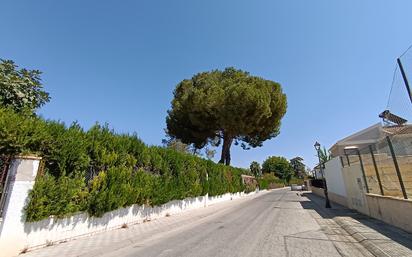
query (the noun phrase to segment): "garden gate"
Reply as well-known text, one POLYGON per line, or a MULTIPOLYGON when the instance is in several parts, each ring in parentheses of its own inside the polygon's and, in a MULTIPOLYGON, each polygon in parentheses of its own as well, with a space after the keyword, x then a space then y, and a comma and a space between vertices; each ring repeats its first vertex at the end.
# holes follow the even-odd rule
POLYGON ((11 160, 10 156, 1 155, 0 158, 0 221, 3 217, 3 213, 8 191, 8 175, 10 160, 11 160))

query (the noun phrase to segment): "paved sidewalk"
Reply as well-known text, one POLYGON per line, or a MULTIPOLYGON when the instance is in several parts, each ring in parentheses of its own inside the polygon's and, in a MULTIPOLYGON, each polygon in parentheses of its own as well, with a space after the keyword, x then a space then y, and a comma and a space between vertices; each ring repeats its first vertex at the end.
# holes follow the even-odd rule
POLYGON ((412 257, 412 234, 370 217, 348 209, 335 203, 332 203, 332 209, 328 209, 324 208, 324 198, 318 196, 311 193, 304 194, 312 201, 306 203, 306 208, 315 210, 311 213, 316 217, 316 219, 324 228, 325 219, 332 223, 336 224, 337 231, 352 237, 371 253, 375 256, 380 257, 412 257))

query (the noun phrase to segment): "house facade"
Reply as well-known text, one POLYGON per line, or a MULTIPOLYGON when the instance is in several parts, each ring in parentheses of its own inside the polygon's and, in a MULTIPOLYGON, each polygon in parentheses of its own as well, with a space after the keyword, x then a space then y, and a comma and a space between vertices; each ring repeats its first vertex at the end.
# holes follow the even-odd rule
MULTIPOLYGON (((324 174, 327 184, 329 195, 331 201, 379 219, 412 232, 412 217, 405 213, 412 213, 412 125, 390 126, 377 123, 338 141, 329 149, 332 159, 325 163, 324 174)), ((323 196, 323 191, 314 187, 313 192, 323 196)))

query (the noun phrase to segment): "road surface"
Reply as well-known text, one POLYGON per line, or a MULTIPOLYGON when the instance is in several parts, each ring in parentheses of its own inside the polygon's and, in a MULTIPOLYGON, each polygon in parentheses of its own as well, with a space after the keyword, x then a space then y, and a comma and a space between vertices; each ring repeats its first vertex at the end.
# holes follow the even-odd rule
POLYGON ((78 256, 90 257, 94 256, 115 257, 123 256, 138 257, 164 257, 168 256, 179 257, 189 256, 198 257, 226 257, 237 256, 241 257, 274 256, 296 257, 313 256, 319 257, 364 256, 372 257, 373 255, 341 228, 331 219, 325 218, 318 209, 322 208, 308 198, 288 189, 280 189, 250 197, 217 204, 204 208, 190 211, 122 229, 118 229, 52 246, 27 253, 24 257, 38 257, 61 256, 67 257, 78 256))

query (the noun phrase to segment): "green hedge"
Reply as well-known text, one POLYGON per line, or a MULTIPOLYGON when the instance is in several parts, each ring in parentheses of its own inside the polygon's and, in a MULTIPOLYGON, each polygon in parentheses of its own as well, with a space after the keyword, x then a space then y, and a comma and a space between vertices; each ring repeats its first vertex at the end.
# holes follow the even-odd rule
POLYGON ((51 216, 62 217, 81 211, 86 211, 93 216, 100 216, 109 211, 135 204, 159 205, 171 201, 208 194, 212 196, 232 192, 240 192, 245 190, 240 175, 249 172, 243 169, 226 166, 191 155, 164 148, 145 145, 136 135, 118 134, 109 129, 107 125, 97 124, 85 132, 77 123, 67 126, 60 122, 50 121, 28 114, 18 114, 8 109, 0 108, 0 152, 2 156, 28 153, 43 156, 45 170, 44 175, 37 177, 35 185, 29 196, 29 201, 26 207, 26 221, 37 221, 51 216))

